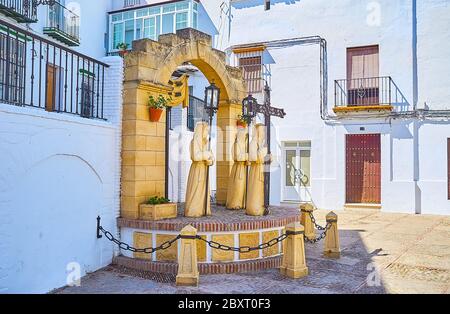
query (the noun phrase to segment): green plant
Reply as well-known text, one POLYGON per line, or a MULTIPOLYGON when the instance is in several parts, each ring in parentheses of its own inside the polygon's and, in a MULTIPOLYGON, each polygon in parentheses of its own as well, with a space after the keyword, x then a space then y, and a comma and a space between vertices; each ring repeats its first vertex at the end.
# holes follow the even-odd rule
POLYGON ((170 199, 168 199, 164 197, 153 196, 145 203, 151 205, 165 204, 170 203, 170 199))
POLYGON ((160 94, 156 100, 153 96, 149 96, 148 105, 150 108, 161 109, 162 109, 168 106, 168 103, 170 103, 172 99, 170 96, 166 98, 162 95, 160 94))
POLYGON ((127 50, 128 48, 128 44, 123 42, 122 43, 118 43, 116 46, 116 49, 123 50, 127 50))

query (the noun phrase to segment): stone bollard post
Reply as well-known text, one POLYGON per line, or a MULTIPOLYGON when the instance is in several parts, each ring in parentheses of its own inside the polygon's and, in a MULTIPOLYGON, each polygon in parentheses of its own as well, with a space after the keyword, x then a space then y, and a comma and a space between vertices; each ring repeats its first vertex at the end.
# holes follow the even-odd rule
POLYGON ((285 239, 284 248, 284 252, 282 260, 282 265, 280 269, 281 274, 285 275, 291 278, 300 278, 308 275, 308 269, 306 265, 305 251, 304 240, 304 227, 298 222, 294 222, 286 226, 286 234, 289 236, 285 239))
POLYGON ((308 203, 304 203, 300 205, 301 215, 301 223, 304 227, 305 237, 309 238, 310 239, 314 239, 315 237, 315 232, 314 225, 311 219, 310 213, 314 212, 313 211, 313 205, 308 203))
POLYGON ((178 258, 178 272, 176 278, 176 286, 197 286, 199 281, 199 274, 197 260, 197 249, 196 240, 197 230, 190 225, 186 225, 181 231, 181 243, 178 258))
POLYGON ((337 225, 338 216, 333 212, 327 213, 326 220, 327 224, 331 224, 330 228, 327 232, 324 243, 324 256, 332 258, 339 258, 340 254, 339 235, 337 225))

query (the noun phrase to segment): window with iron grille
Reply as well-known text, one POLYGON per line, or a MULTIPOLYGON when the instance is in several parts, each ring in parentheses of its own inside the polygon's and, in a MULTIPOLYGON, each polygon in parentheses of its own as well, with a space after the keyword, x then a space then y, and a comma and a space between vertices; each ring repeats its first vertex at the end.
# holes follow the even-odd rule
POLYGON ((94 98, 94 76, 89 74, 81 74, 82 77, 81 82, 81 103, 80 114, 82 117, 86 117, 88 118, 93 116, 94 114, 94 104, 93 106, 94 98))
POLYGON ((239 57, 239 66, 243 71, 243 75, 248 87, 248 92, 252 94, 262 92, 262 60, 261 56, 253 56, 249 57, 239 57))
POLYGON ((0 100, 7 103, 18 104, 23 104, 25 100, 24 95, 25 87, 24 83, 25 63, 25 42, 17 38, 12 37, 0 32, 0 100))
POLYGON ((203 120, 205 116, 204 104, 203 100, 197 97, 193 96, 193 88, 191 85, 189 88, 189 105, 187 115, 187 129, 193 132, 195 127, 196 123, 203 120))

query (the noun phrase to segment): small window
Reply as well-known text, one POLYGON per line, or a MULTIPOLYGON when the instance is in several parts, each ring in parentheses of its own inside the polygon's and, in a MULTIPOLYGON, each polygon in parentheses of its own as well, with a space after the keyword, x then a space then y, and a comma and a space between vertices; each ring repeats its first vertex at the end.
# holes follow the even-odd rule
POLYGON ((136 11, 136 16, 139 17, 143 17, 149 15, 149 13, 148 8, 144 8, 146 9, 140 9, 136 11))
POLYGON ((187 2, 179 2, 181 3, 177 3, 176 6, 177 11, 180 10, 188 10, 189 8, 189 3, 187 2))
POLYGON ((25 88, 24 83, 26 56, 25 42, 12 37, 10 34, 6 34, 0 33, 0 80, 0 100, 10 103, 16 103, 20 104, 24 103, 25 88))
POLYGON ((176 4, 170 4, 168 5, 164 5, 163 8, 163 13, 171 12, 175 11, 176 6, 174 5, 176 4))
POLYGON ((156 32, 155 21, 155 17, 151 17, 153 18, 144 19, 144 38, 149 38, 153 40, 156 40, 156 32))
POLYGON ((166 14, 162 15, 162 34, 173 33, 174 31, 174 14, 166 14))
POLYGON ((128 44, 129 47, 131 47, 132 42, 134 39, 134 20, 129 20, 125 22, 125 43, 128 44))
POLYGON ((94 74, 88 71, 84 71, 80 70, 81 82, 81 94, 80 111, 80 115, 83 117, 90 118, 94 116, 94 74))
POLYGON ((151 15, 155 15, 160 14, 161 8, 162 7, 158 6, 156 7, 150 7, 149 10, 149 14, 151 15))
POLYGON ((123 42, 123 23, 115 23, 117 24, 113 24, 113 49, 116 49, 117 45, 123 42))
POLYGON ((260 93, 262 90, 262 60, 261 56, 253 56, 251 57, 243 57, 239 58, 239 67, 241 67, 243 71, 244 79, 247 83, 249 93, 260 93))
POLYGON ((112 22, 114 22, 121 21, 122 19, 122 13, 116 13, 118 14, 113 14, 112 17, 112 22))
POLYGON ((123 12, 123 19, 125 20, 130 19, 134 19, 134 15, 135 11, 130 11, 126 12, 123 12))
POLYGON ((186 12, 182 12, 184 13, 177 13, 176 16, 176 30, 182 29, 187 27, 188 25, 188 13, 186 12))

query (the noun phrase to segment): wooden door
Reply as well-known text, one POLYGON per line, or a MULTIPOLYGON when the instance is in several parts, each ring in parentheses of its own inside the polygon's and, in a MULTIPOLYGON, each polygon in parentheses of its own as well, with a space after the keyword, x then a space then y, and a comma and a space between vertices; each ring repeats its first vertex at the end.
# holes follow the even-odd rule
POLYGON ((55 66, 51 64, 47 64, 46 69, 46 103, 45 107, 46 111, 54 111, 55 107, 55 97, 56 75, 56 68, 55 66))
POLYGON ((381 149, 380 134, 350 134, 346 136, 346 203, 364 203, 381 204, 381 149))
POLYGON ((347 48, 347 79, 348 101, 348 105, 375 105, 379 104, 379 49, 378 44, 374 46, 370 46, 353 48, 347 48))

